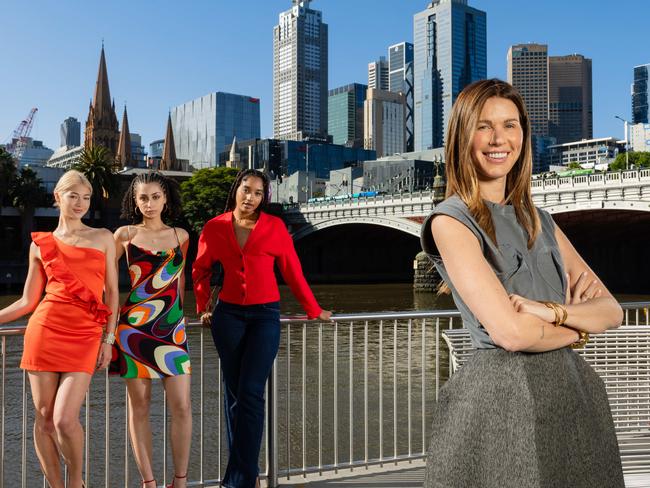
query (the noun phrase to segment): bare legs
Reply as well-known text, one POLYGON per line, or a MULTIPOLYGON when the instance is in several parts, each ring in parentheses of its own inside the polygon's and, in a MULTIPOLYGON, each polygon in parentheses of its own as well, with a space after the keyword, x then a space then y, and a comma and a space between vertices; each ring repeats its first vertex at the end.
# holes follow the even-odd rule
MULTIPOLYGON (((192 415, 190 401, 190 375, 180 375, 163 379, 164 385, 167 395, 167 399, 171 414, 171 439, 172 455, 174 463, 174 474, 180 476, 186 476, 188 471, 189 455, 192 431, 192 415)), ((174 488, 185 488, 187 480, 186 478, 174 478, 174 488)))
MULTIPOLYGON (((171 445, 175 474, 182 476, 187 474, 192 426, 192 418, 190 402, 190 375, 181 375, 162 379, 167 395, 167 400, 171 415, 171 445)), ((152 458, 152 436, 149 418, 149 414, 151 399, 151 379, 136 378, 126 380, 129 400, 129 431, 136 461, 142 477, 144 481, 153 479, 152 458)), ((186 488, 186 479, 175 479, 175 488, 186 488)), ((153 487, 155 483, 151 483, 149 486, 153 487)))
POLYGON ((51 488, 64 488, 60 467, 60 456, 62 456, 68 468, 69 488, 82 488, 82 466, 84 435, 79 419, 79 413, 91 378, 90 374, 78 372, 74 373, 61 373, 28 371, 35 409, 34 440, 36 451, 44 473, 51 488))

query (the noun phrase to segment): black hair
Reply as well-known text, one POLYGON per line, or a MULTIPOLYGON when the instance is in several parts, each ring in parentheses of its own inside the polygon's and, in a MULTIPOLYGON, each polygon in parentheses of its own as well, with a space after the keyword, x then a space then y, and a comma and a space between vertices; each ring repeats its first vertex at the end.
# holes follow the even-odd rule
POLYGON ((174 180, 165 176, 159 172, 155 171, 151 171, 137 175, 132 181, 128 189, 124 196, 122 201, 120 218, 127 220, 135 224, 142 221, 142 214, 138 211, 135 199, 136 195, 136 189, 139 184, 143 184, 156 183, 160 185, 166 198, 166 204, 161 215, 163 221, 173 221, 181 214, 181 197, 178 183, 174 180))
POLYGON ((236 206, 236 193, 243 180, 251 176, 256 177, 261 179, 263 183, 263 198, 259 206, 257 208, 255 212, 264 211, 271 198, 271 189, 269 177, 264 173, 255 169, 244 169, 238 173, 235 180, 231 186, 225 205, 224 212, 226 212, 234 210, 236 206))

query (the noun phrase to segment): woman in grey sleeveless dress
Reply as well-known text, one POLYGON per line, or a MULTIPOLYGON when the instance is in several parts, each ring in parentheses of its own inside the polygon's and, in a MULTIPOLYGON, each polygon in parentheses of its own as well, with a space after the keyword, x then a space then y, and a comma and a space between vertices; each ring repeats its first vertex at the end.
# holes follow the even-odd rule
POLYGON ((478 352, 443 386, 435 411, 425 479, 426 488, 600 488, 624 488, 624 484, 617 442, 604 384, 590 366, 571 348, 583 345, 588 333, 599 333, 621 324, 623 311, 600 280, 584 262, 547 212, 534 207, 530 193, 531 158, 530 125, 523 101, 515 89, 501 80, 484 80, 468 86, 457 99, 450 119, 446 147, 447 199, 435 208, 422 227, 422 245, 450 290, 478 352))

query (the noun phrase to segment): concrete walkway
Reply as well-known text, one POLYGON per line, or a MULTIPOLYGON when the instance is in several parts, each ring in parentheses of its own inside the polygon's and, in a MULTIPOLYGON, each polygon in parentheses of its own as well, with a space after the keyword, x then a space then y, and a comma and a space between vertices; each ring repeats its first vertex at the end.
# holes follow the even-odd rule
MULTIPOLYGON (((391 465, 384 465, 384 467, 373 467, 366 469, 360 468, 346 474, 346 470, 341 470, 336 474, 310 475, 306 478, 300 477, 293 477, 289 480, 281 479, 279 483, 279 487, 308 488, 422 488, 424 473, 424 466, 422 462, 415 462, 411 465, 401 464, 397 466, 391 465)), ((637 475, 626 475, 626 488, 650 488, 650 473, 637 475)))

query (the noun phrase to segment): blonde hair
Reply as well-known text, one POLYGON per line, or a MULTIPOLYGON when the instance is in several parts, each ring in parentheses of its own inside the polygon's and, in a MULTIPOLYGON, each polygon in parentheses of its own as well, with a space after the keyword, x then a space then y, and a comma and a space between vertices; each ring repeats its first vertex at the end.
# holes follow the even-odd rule
POLYGON ((446 198, 456 194, 468 207, 471 213, 481 227, 496 244, 496 236, 491 214, 480 193, 477 170, 472 157, 472 143, 478 120, 484 105, 489 98, 496 97, 507 99, 514 103, 518 110, 523 134, 523 144, 519 158, 507 176, 505 194, 505 203, 513 205, 518 221, 528 234, 528 249, 532 248, 533 244, 541 229, 540 219, 533 203, 531 193, 532 157, 530 123, 523 99, 517 90, 511 85, 499 79, 490 79, 476 82, 469 85, 460 93, 452 109, 449 124, 445 148, 446 198))
MULTIPOLYGON (((53 193, 61 194, 71 190, 75 185, 81 184, 87 187, 92 195, 93 189, 91 184, 87 177, 82 173, 76 170, 70 169, 63 174, 58 181, 53 191, 53 193)), ((54 206, 58 206, 55 200, 54 206)))

